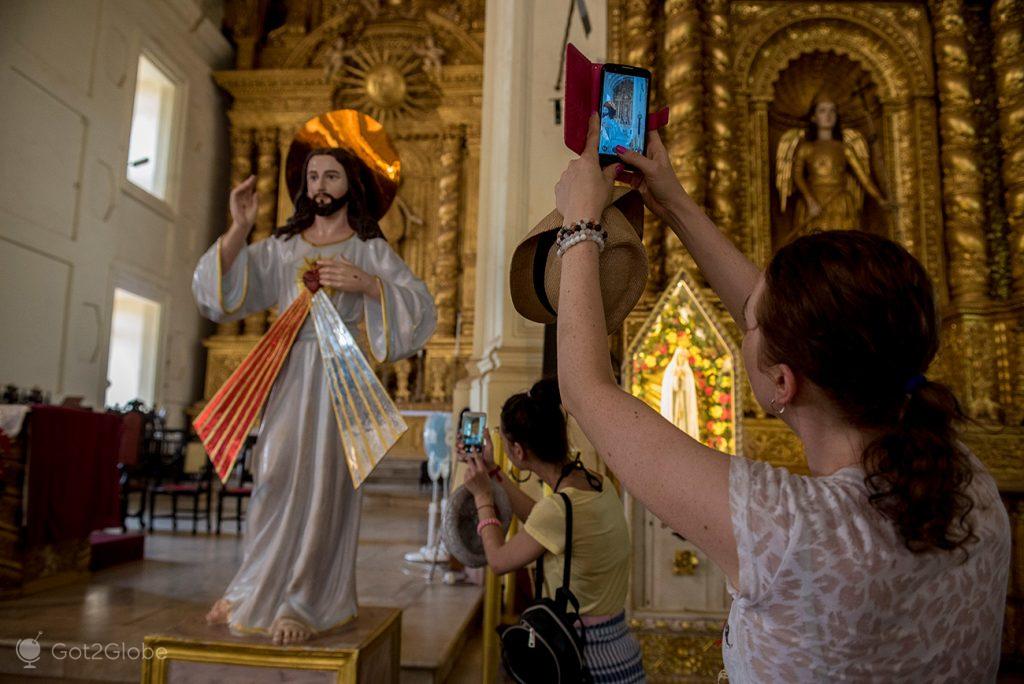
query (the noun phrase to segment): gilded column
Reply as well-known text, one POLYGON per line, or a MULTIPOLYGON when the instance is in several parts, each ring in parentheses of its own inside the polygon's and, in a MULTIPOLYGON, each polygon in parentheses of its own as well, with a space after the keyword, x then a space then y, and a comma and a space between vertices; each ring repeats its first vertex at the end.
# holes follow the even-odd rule
POLYGON ((289 194, 286 175, 286 162, 291 143, 297 131, 301 124, 283 125, 278 128, 278 150, 279 168, 276 201, 276 226, 282 226, 291 215, 293 207, 292 203, 293 199, 289 194))
MULTIPOLYGON (((251 239, 252 244, 270 236, 275 226, 278 176, 278 133, 276 127, 258 130, 256 134, 257 154, 257 177, 256 184, 259 202, 256 224, 251 239)), ((244 327, 245 335, 261 335, 264 331, 267 318, 265 311, 246 317, 244 327)))
POLYGON ((1013 298, 1019 301, 1024 300, 1024 0, 997 0, 991 10, 992 25, 995 33, 995 67, 1003 157, 1002 176, 1005 189, 1005 203, 1009 228, 1011 271, 1013 282, 1013 298))
MULTIPOLYGON (((697 7, 697 0, 667 0, 664 7, 665 17, 662 56, 662 67, 664 92, 670 109, 670 124, 666 133, 666 145, 670 160, 683 187, 698 204, 704 204, 705 161, 703 147, 703 121, 702 112, 703 86, 701 70, 702 59, 700 14, 697 7)), ((684 265, 691 271, 694 266, 693 261, 674 234, 666 230, 664 238, 666 272, 670 278, 684 265)))
POLYGON ((438 213, 438 230, 433 272, 436 291, 435 298, 438 318, 437 333, 445 337, 454 337, 456 330, 456 306, 459 278, 458 241, 459 225, 460 175, 465 133, 459 127, 443 136, 441 145, 438 213))
POLYGON ((931 0, 935 36, 934 48, 938 71, 942 178, 945 221, 945 239, 949 262, 948 267, 950 294, 954 305, 970 305, 987 301, 988 267, 985 251, 983 183, 977 147, 978 127, 974 117, 966 30, 963 18, 963 0, 931 0))
POLYGON ((771 174, 768 153, 769 128, 768 123, 768 100, 758 97, 749 104, 749 120, 746 124, 749 131, 749 148, 752 161, 751 166, 752 171, 747 181, 746 200, 747 215, 755 228, 749 238, 750 253, 758 266, 763 268, 767 265, 773 250, 773 241, 769 211, 771 174))
MULTIPOLYGON (((252 157, 253 131, 249 129, 242 129, 232 126, 230 134, 231 158, 231 188, 235 187, 251 175, 252 171, 252 157)), ((228 336, 238 335, 239 323, 237 322, 221 323, 217 325, 217 335, 228 336)), ((228 221, 232 221, 229 212, 228 221)))
MULTIPOLYGON (((624 20, 625 49, 622 58, 626 64, 646 64, 657 51, 654 22, 653 17, 655 9, 651 0, 638 0, 626 4, 624 20)), ((648 306, 653 306, 654 301, 660 294, 664 278, 664 250, 663 246, 664 226, 651 212, 645 212, 643 243, 648 255, 650 271, 644 295, 644 299, 648 306)), ((655 79, 654 88, 662 86, 658 79, 655 79)), ((656 106, 653 91, 651 104, 656 106)))
POLYGON ((731 60, 729 14, 730 0, 704 0, 704 89, 706 93, 705 126, 708 156, 707 204, 710 216, 717 226, 735 241, 736 208, 734 184, 737 173, 733 165, 732 147, 733 143, 731 119, 733 108, 732 88, 730 80, 731 60))

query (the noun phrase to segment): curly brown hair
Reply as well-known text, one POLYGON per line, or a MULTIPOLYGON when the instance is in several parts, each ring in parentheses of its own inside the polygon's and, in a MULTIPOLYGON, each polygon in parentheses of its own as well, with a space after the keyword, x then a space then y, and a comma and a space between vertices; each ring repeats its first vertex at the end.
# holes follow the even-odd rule
POLYGON ((974 505, 966 491, 974 474, 970 456, 957 442, 957 423, 965 417, 950 388, 922 377, 939 349, 939 334, 932 283, 921 264, 905 248, 886 238, 859 231, 828 231, 801 237, 777 252, 766 269, 764 293, 756 313, 763 340, 759 361, 766 365, 783 362, 826 392, 852 423, 877 434, 861 455, 871 504, 894 523, 907 548, 916 553, 931 550, 962 551, 966 560, 965 545, 975 537, 968 517, 974 505))

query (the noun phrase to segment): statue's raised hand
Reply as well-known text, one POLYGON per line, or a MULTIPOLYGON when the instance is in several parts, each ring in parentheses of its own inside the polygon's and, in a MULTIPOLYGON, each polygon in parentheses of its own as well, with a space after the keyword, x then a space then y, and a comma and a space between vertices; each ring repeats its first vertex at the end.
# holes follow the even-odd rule
POLYGON ((247 179, 232 189, 229 201, 230 211, 235 229, 243 232, 247 236, 254 226, 258 210, 258 196, 256 188, 256 175, 250 175, 247 179))

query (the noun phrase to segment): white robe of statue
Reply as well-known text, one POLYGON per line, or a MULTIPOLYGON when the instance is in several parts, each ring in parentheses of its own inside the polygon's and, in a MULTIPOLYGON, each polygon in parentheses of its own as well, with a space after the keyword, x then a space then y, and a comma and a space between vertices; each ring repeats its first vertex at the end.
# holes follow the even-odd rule
MULTIPOLYGON (((357 609, 355 575, 361 496, 352 485, 327 387, 312 316, 302 326, 270 393, 255 446, 254 490, 248 510, 243 563, 223 596, 231 604, 229 625, 235 633, 267 633, 278 617, 296 618, 321 632, 354 618, 357 609)), ((215 322, 230 322, 275 306, 283 313, 299 293, 302 272, 319 258, 333 258, 340 255, 380 281, 382 295, 380 303, 360 294, 337 292, 330 298, 342 319, 358 339, 357 324, 364 319, 370 349, 377 361, 392 361, 410 356, 421 350, 436 328, 436 311, 431 294, 383 238, 364 241, 355 235, 343 241, 317 246, 296 235, 286 240, 272 237, 243 248, 228 273, 221 273, 218 241, 202 256, 193 276, 193 292, 202 314, 215 322)))

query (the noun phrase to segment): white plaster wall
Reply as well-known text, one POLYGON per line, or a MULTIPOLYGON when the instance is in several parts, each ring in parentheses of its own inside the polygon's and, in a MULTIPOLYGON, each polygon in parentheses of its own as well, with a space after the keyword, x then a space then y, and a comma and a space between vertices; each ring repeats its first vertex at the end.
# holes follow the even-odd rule
POLYGON ((176 424, 183 419, 181 410, 199 397, 204 354, 199 341, 209 330, 198 314, 190 292, 190 276, 198 257, 224 226, 227 164, 225 100, 210 78, 212 70, 231 66, 231 48, 198 0, 3 0, 0 4, 0 220, 0 384, 41 387, 57 396, 82 395, 91 405, 101 407, 106 385, 107 358, 114 287, 121 287, 161 302, 163 309, 156 396, 176 424), (144 49, 183 82, 169 203, 153 202, 124 179, 137 60, 144 49))
MULTIPOLYGON (((564 146, 562 125, 555 121, 552 99, 563 95, 554 89, 560 63, 565 59, 561 47, 569 4, 547 0, 488 0, 487 17, 481 159, 475 340, 470 382, 456 396, 456 408, 466 404, 495 416, 509 394, 526 389, 540 376, 544 327, 521 318, 511 303, 508 278, 510 259, 517 243, 535 223, 554 208, 553 187, 573 154, 564 146)), ((578 13, 574 18, 569 39, 593 61, 605 61, 608 12, 604 1, 587 1, 593 31, 585 38, 578 13)))

